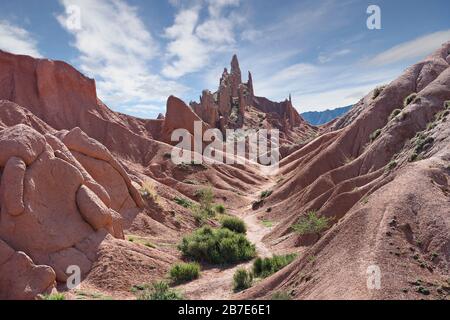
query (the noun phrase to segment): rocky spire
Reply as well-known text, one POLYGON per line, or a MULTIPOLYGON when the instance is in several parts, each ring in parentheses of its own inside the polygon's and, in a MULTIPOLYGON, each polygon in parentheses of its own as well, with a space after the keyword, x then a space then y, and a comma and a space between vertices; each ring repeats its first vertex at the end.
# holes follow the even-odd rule
POLYGON ((249 92, 251 96, 254 96, 254 94, 253 81, 251 72, 249 70, 248 75, 248 80, 247 85, 249 92))
POLYGON ((231 63, 231 80, 232 96, 237 98, 238 94, 238 90, 239 86, 242 82, 241 70, 240 69, 238 60, 237 55, 233 55, 233 57, 231 63))
POLYGON ((232 58, 231 65, 231 73, 238 73, 240 74, 241 72, 238 59, 236 54, 234 54, 232 58))

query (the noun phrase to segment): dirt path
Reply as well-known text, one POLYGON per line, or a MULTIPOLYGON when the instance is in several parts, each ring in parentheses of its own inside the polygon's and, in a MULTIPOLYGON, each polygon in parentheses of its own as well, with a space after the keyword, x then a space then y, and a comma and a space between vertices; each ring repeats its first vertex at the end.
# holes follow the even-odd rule
MULTIPOLYGON (((231 299, 234 293, 232 288, 233 276, 236 270, 242 267, 251 268, 253 261, 249 261, 226 269, 220 268, 212 268, 203 270, 199 279, 177 287, 177 289, 184 293, 186 299, 193 300, 227 300, 231 299)), ((247 227, 247 237, 256 247, 258 256, 264 257, 271 256, 272 252, 262 241, 263 237, 271 231, 271 228, 265 227, 258 219, 255 212, 252 209, 252 202, 258 198, 259 193, 256 193, 256 196, 248 196, 249 202, 241 208, 236 210, 230 211, 230 214, 237 216, 243 219, 247 227)), ((261 191, 269 189, 274 183, 261 186, 261 191)))

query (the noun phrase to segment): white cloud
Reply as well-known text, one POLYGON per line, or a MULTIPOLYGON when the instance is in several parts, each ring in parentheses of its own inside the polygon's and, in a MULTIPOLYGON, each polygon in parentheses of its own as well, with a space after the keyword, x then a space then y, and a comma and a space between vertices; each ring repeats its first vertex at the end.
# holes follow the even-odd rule
POLYGON ((266 76, 261 79, 256 77, 254 82, 256 93, 260 93, 271 99, 280 101, 285 99, 291 92, 294 104, 300 112, 311 111, 318 111, 353 104, 367 94, 378 85, 388 83, 401 74, 403 68, 381 68, 376 67, 368 68, 357 63, 348 65, 329 66, 302 63, 289 66, 270 76, 266 76))
POLYGON ((107 103, 116 108, 131 104, 138 105, 145 105, 163 102, 169 95, 182 93, 186 88, 172 81, 167 80, 152 72, 149 65, 152 60, 160 54, 158 44, 137 14, 137 9, 130 6, 122 0, 59 0, 66 10, 66 14, 60 14, 57 18, 62 27, 75 37, 74 45, 80 53, 79 62, 82 71, 95 78, 100 97, 107 103), (78 6, 81 14, 81 28, 70 28, 67 22, 70 17, 70 6, 78 6))
POLYGON ((173 25, 165 29, 165 35, 169 40, 166 50, 166 56, 167 60, 162 72, 166 76, 172 78, 179 78, 187 74, 199 71, 209 63, 212 55, 219 52, 223 52, 231 49, 235 43, 235 33, 234 29, 242 22, 240 15, 235 12, 228 13, 225 9, 234 7, 239 5, 240 0, 208 0, 206 1, 197 1, 193 5, 186 7, 180 6, 179 1, 171 1, 171 3, 177 7, 177 11, 173 25), (202 20, 201 13, 206 4, 208 11, 206 19, 202 20))
POLYGON ((38 58, 42 57, 37 47, 37 42, 33 38, 31 34, 26 30, 20 27, 14 25, 7 21, 3 20, 4 21, 0 21, 0 49, 11 53, 18 54, 29 55, 38 58))
POLYGON ((323 53, 325 52, 320 53, 318 59, 319 63, 324 64, 332 61, 339 57, 341 57, 347 55, 351 53, 351 50, 349 49, 343 49, 341 50, 329 53, 323 53))
POLYGON ((374 65, 386 65, 401 61, 419 58, 423 58, 437 49, 445 42, 450 41, 450 30, 446 30, 444 31, 436 32, 415 39, 398 45, 377 55, 369 61, 369 64, 374 65))

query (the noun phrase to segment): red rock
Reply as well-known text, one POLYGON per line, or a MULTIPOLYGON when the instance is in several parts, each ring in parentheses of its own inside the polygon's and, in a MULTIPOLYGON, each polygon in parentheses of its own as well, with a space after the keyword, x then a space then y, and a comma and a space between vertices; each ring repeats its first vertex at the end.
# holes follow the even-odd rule
POLYGON ((55 277, 55 272, 49 266, 36 266, 27 255, 22 252, 16 252, 3 241, 0 238, 0 300, 30 300, 35 299, 37 295, 50 293, 56 284, 55 277))
POLYGON ((3 171, 0 188, 0 192, 2 208, 2 212, 5 214, 9 214, 15 216, 17 216, 23 213, 25 209, 23 200, 24 190, 24 179, 26 168, 26 164, 19 158, 15 157, 11 157, 7 162, 3 171))

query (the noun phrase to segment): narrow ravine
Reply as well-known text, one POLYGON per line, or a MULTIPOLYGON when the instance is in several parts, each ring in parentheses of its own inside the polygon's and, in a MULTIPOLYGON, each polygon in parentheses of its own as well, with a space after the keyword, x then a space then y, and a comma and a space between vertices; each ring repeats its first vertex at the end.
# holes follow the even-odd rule
MULTIPOLYGON (((244 267, 250 269, 254 261, 250 261, 226 268, 216 267, 203 269, 200 278, 189 283, 178 286, 177 289, 184 293, 184 297, 189 300, 230 300, 234 294, 233 289, 233 278, 235 271, 239 268, 244 267)), ((262 240, 272 229, 267 227, 258 220, 256 212, 252 210, 252 202, 257 200, 261 191, 270 189, 275 183, 270 183, 260 187, 260 192, 253 193, 253 195, 247 197, 249 201, 243 207, 230 211, 229 214, 243 219, 247 227, 247 237, 256 247, 258 256, 263 257, 267 257, 273 254, 270 249, 264 244, 262 240)))

